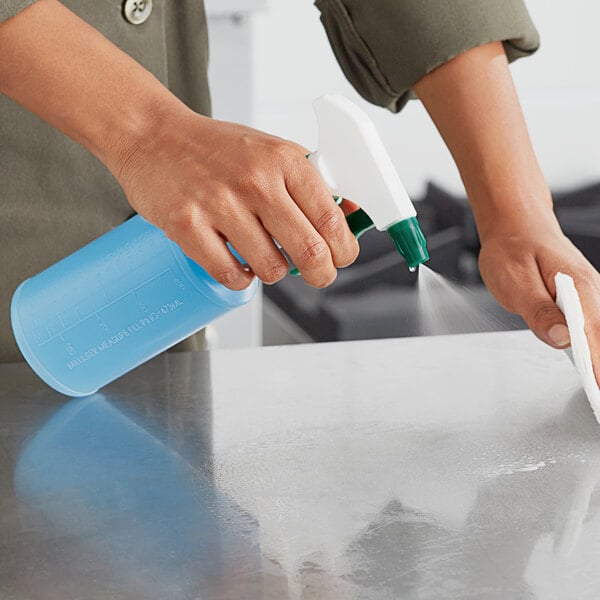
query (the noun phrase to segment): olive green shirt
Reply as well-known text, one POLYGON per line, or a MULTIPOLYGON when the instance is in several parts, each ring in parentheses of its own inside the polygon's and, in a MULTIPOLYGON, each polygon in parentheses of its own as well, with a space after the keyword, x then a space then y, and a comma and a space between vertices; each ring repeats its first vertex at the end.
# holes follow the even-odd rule
MULTIPOLYGON (((35 274, 128 218, 133 212, 118 184, 103 165, 83 148, 6 97, 0 96, 0 236, 3 259, 0 263, 0 362, 22 360, 11 331, 9 310, 12 294, 22 280, 35 274)), ((409 98, 411 86, 425 74, 465 50, 492 41, 503 41, 510 60, 535 52, 538 46, 538 36, 522 0, 316 0, 325 30, 344 73, 361 95, 376 104, 397 112, 409 98)), ((210 114, 210 104, 206 70, 208 60, 206 18, 201 0, 154 0, 152 14, 143 24, 133 25, 124 18, 122 0, 63 0, 63 4, 84 19, 148 69, 191 108, 203 114, 210 114)), ((32 4, 35 0, 0 0, 0 23, 32 4)))

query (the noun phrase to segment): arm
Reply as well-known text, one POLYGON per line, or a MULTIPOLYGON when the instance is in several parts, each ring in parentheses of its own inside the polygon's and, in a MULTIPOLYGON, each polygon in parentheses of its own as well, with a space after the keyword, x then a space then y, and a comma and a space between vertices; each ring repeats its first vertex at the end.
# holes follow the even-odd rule
POLYGON ((563 316, 555 304, 554 274, 560 270, 573 276, 583 304, 589 343, 600 382, 600 276, 562 233, 553 213, 551 196, 535 157, 506 63, 536 52, 540 40, 523 0, 454 0, 447 2, 416 0, 379 0, 375 4, 357 0, 316 0, 326 32, 343 71, 360 94, 371 102, 397 112, 405 105, 412 89, 421 98, 447 144, 461 173, 477 222, 482 242, 480 270, 489 288, 504 307, 523 316, 538 337, 557 348, 568 345, 569 339, 563 316))
POLYGON ((216 279, 235 290, 245 288, 255 274, 268 284, 278 280, 287 273, 287 262, 271 238, 276 238, 295 262, 307 282, 320 288, 334 280, 336 268, 353 262, 359 247, 346 225, 341 209, 336 206, 320 177, 305 158, 306 150, 300 146, 240 125, 213 120, 192 112, 149 72, 56 0, 39 0, 0 25, 0 92, 12 98, 87 148, 104 163, 121 184, 132 207, 161 229, 216 279), (253 272, 246 272, 228 251, 224 241, 229 240, 250 264, 253 272))
POLYGON ((522 315, 531 329, 540 339, 557 348, 568 346, 569 338, 564 318, 554 301, 556 294, 554 278, 557 271, 572 275, 581 298, 586 319, 586 329, 598 380, 600 363, 600 275, 562 233, 553 212, 551 195, 535 156, 508 67, 506 56, 501 43, 491 43, 473 49, 439 67, 418 81, 414 87, 447 144, 458 167, 474 212, 481 240, 480 271, 489 289, 506 309, 522 315))

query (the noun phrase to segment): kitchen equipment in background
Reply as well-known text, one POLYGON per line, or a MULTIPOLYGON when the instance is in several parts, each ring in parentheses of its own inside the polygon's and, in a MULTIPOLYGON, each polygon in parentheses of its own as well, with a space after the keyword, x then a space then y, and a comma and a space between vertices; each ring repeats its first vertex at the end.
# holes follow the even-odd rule
MULTIPOLYGON (((394 247, 388 238, 368 232, 361 238, 361 252, 355 264, 339 271, 337 280, 327 289, 320 291, 300 285, 289 277, 272 286, 265 287, 264 342, 269 345, 313 341, 326 341, 400 337, 422 335, 416 274, 411 274, 398 264, 394 247)), ((451 281, 467 289, 472 309, 488 317, 489 327, 482 329, 480 323, 471 331, 526 329, 526 324, 520 317, 504 311, 485 288, 478 272, 477 262, 480 245, 474 218, 466 198, 448 193, 434 183, 429 183, 423 197, 416 204, 431 256, 429 267, 451 281)), ((600 270, 600 183, 554 194, 555 210, 564 232, 596 268, 600 270)))

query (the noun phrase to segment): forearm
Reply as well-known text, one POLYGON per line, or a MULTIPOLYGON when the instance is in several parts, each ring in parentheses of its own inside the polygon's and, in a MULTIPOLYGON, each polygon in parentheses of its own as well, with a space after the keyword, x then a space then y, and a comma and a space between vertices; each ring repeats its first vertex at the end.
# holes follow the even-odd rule
POLYGON ((0 90, 87 148, 108 166, 122 187, 131 207, 160 229, 219 282, 237 291, 248 286, 255 274, 269 284, 281 279, 288 271, 287 261, 272 240, 276 239, 299 268, 306 283, 322 288, 335 280, 336 268, 349 265, 358 254, 358 245, 320 176, 305 158, 307 150, 295 144, 234 123, 221 122, 200 115, 187 108, 149 72, 55 0, 40 0, 0 25, 0 90), (245 269, 227 248, 227 241, 243 255, 252 270, 245 269))
POLYGON ((475 48, 446 63, 421 79, 414 87, 449 148, 458 167, 473 209, 482 239, 503 225, 509 228, 516 224, 547 222, 554 224, 551 196, 535 156, 508 66, 502 44, 497 42, 475 48))
POLYGON ((145 135, 151 135, 152 127, 162 114, 172 109, 181 110, 185 107, 148 71, 56 0, 39 0, 28 8, 0 25, 0 91, 39 116, 84 146, 115 172, 119 169, 118 163, 145 135))

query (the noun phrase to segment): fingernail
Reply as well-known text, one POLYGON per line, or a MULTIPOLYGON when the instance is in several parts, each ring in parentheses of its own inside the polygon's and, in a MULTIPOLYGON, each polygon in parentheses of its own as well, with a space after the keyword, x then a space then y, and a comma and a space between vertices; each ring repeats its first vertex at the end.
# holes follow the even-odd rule
POLYGON ((567 347, 570 343, 570 339, 569 332, 567 326, 560 324, 556 324, 549 329, 548 336, 555 346, 562 347, 567 347))

